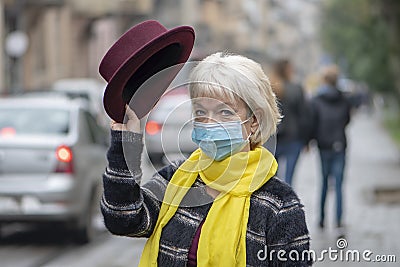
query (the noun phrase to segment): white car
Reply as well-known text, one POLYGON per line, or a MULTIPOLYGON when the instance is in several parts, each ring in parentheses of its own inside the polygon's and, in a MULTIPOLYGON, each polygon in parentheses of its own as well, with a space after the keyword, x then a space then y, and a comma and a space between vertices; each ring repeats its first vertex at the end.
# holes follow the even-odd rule
POLYGON ((90 112, 94 115, 96 119, 102 126, 107 127, 109 126, 109 119, 104 110, 103 105, 102 99, 106 85, 106 84, 95 79, 87 78, 68 78, 64 79, 61 79, 54 82, 51 89, 55 92, 61 93, 66 95, 70 98, 79 98, 86 101, 90 112))
POLYGON ((174 160, 186 159, 197 147, 195 143, 191 140, 192 126, 192 111, 190 99, 186 89, 175 89, 164 95, 145 119, 145 128, 144 145, 150 160, 154 163, 168 162, 174 160))
POLYGON ((13 222, 34 223, 55 223, 64 225, 73 231, 76 240, 82 243, 90 241, 94 236, 101 217, 99 209, 99 201, 101 194, 101 188, 102 174, 106 166, 107 134, 104 129, 99 126, 85 105, 79 100, 72 100, 65 97, 36 97, 31 96, 0 99, 0 225, 13 222))

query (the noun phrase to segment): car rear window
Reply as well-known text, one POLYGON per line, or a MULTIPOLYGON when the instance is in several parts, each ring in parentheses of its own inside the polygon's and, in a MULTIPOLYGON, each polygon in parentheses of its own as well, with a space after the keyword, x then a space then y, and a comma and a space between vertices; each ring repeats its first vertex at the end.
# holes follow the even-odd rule
POLYGON ((0 137, 6 135, 66 135, 69 131, 69 111, 60 109, 40 108, 31 109, 11 108, 0 108, 0 137))

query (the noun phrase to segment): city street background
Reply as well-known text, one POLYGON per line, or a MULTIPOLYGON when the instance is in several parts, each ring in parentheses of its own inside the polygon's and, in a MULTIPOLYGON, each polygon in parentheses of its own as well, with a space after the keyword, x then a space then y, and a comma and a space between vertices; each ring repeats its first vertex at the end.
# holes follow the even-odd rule
MULTIPOLYGON (((334 62, 340 69, 340 90, 357 103, 351 122, 347 130, 349 142, 344 182, 344 232, 348 250, 369 250, 375 255, 395 255, 396 263, 330 261, 326 254, 325 260, 316 262, 315 266, 398 266, 400 261, 400 117, 400 0, 305 0, 301 1, 263 0, 56 0, 49 1, 29 0, 0 0, 0 96, 7 104, 8 98, 37 96, 39 100, 67 97, 66 107, 78 101, 91 123, 82 123, 87 140, 93 143, 82 149, 80 144, 73 148, 75 159, 89 151, 99 145, 105 151, 91 154, 104 160, 109 138, 109 119, 103 108, 102 96, 106 85, 98 72, 100 60, 118 37, 134 25, 147 19, 156 19, 169 29, 182 25, 190 25, 195 29, 196 39, 190 60, 199 60, 214 52, 223 51, 241 54, 259 62, 267 75, 271 78, 273 63, 279 59, 289 59, 293 66, 294 80, 303 86, 307 98, 313 96, 321 83, 321 68, 334 62), (90 132, 91 127, 97 130, 90 132)), ((137 266, 145 240, 114 236, 107 232, 101 220, 94 223, 99 231, 94 239, 84 244, 77 244, 74 235, 57 224, 49 223, 40 226, 0 222, 0 267, 79 267, 83 266, 104 267, 118 267, 137 266)), ((304 204, 307 221, 311 236, 311 247, 318 257, 323 250, 337 249, 338 231, 335 226, 335 200, 333 184, 328 196, 326 226, 323 232, 318 226, 320 183, 320 162, 317 147, 311 147, 300 155, 292 186, 304 204)), ((17 202, 33 193, 5 192, 10 188, 19 188, 12 183, 15 173, 28 180, 33 178, 23 167, 6 172, 19 164, 5 157, 6 153, 16 154, 6 139, 18 133, 11 125, 15 120, 14 116, 9 117, 0 112, 0 179, 1 199, 17 202)), ((145 181, 162 165, 152 166, 144 154, 142 165, 145 181)), ((74 175, 72 169, 86 160, 71 161, 64 165, 63 175, 74 175)), ((39 162, 44 159, 57 161, 55 151, 48 150, 48 154, 36 154, 39 162)), ((181 95, 166 104, 167 108, 174 107, 188 95, 181 95)), ((59 174, 59 168, 53 168, 47 175, 59 174)), ((161 129, 159 122, 153 121, 154 130, 161 129)), ((88 172, 95 169, 91 166, 81 164, 88 172)), ((159 161, 159 154, 155 153, 151 156, 159 161)), ((101 175, 97 175, 97 181, 101 183, 101 175)), ((41 166, 30 166, 40 171, 41 166)), ((0 207, 5 208, 7 203, 1 203, 0 207)), ((43 138, 42 142, 47 144, 48 140, 43 138)), ((36 185, 35 190, 44 188, 36 185)))

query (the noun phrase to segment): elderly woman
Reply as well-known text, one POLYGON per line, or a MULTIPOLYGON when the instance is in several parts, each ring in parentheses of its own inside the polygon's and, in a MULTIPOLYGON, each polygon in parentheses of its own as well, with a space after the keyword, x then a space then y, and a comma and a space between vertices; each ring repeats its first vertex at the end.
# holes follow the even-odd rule
POLYGON ((140 187, 141 174, 140 161, 143 146, 139 120, 133 111, 127 107, 128 121, 124 124, 112 122, 112 141, 107 155, 109 164, 104 175, 104 194, 101 205, 105 223, 109 231, 117 235, 148 238, 140 262, 140 266, 310 266, 309 237, 302 205, 291 187, 274 176, 278 166, 273 155, 261 145, 275 133, 280 117, 275 98, 268 79, 259 64, 243 56, 217 53, 207 57, 192 70, 189 89, 193 108, 193 128, 192 139, 199 147, 186 161, 169 165, 157 172, 149 182, 140 187), (129 151, 129 158, 124 157, 124 151, 129 151))

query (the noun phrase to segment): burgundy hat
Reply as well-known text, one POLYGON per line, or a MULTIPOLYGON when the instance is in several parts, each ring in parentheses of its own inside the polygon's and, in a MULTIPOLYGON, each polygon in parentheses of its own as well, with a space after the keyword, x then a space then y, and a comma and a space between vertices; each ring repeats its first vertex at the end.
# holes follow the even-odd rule
POLYGON ((123 122, 125 113, 125 105, 129 104, 139 118, 143 117, 152 109, 179 71, 181 67, 175 67, 166 73, 162 74, 156 81, 142 90, 138 91, 139 97, 132 98, 136 91, 151 77, 155 74, 172 66, 183 63, 187 61, 193 48, 195 35, 192 27, 188 26, 181 26, 168 30, 158 22, 153 20, 149 20, 134 26, 121 36, 112 46, 107 52, 100 63, 99 70, 100 74, 108 83, 104 93, 103 103, 106 112, 115 122, 123 122))

